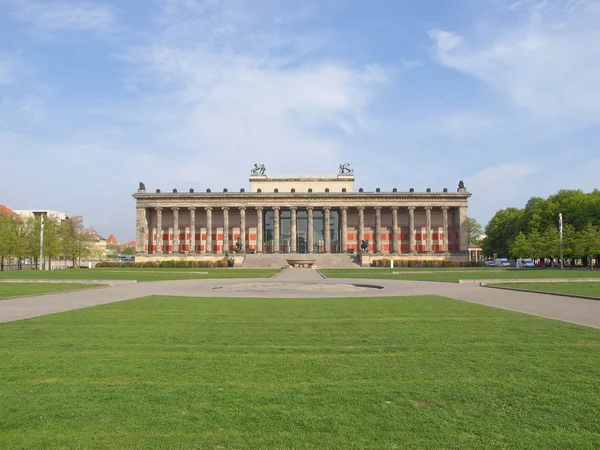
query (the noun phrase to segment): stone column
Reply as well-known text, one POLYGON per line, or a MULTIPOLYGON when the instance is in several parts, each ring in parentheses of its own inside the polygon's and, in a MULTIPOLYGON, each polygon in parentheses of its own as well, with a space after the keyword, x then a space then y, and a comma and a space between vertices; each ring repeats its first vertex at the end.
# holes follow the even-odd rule
POLYGON ((357 208, 358 212, 358 244, 357 251, 360 252, 361 250, 361 244, 364 239, 364 207, 361 206, 357 208))
POLYGON ((380 237, 381 219, 381 207, 375 207, 375 221, 374 244, 374 253, 380 253, 381 251, 380 237))
POLYGON ((415 208, 414 206, 410 206, 408 207, 409 217, 409 249, 410 253, 415 253, 415 229, 414 212, 415 208))
POLYGON ((392 215, 392 253, 400 253, 400 248, 397 236, 398 236, 398 215, 397 213, 398 207, 395 206, 391 207, 392 215))
POLYGON ((444 253, 448 253, 448 244, 449 240, 448 231, 448 207, 443 205, 442 210, 442 218, 443 234, 443 238, 442 249, 444 253))
POLYGON ((296 223, 297 213, 297 209, 296 207, 292 207, 290 208, 291 212, 291 222, 290 226, 291 236, 291 253, 297 253, 297 228, 296 223))
POLYGON ((279 253, 280 251, 280 209, 279 207, 273 207, 274 213, 274 246, 273 253, 279 253))
POLYGON ((429 206, 425 207, 426 217, 426 252, 431 253, 432 251, 432 236, 431 215, 431 208, 432 207, 429 206))
POLYGON ((157 237, 156 246, 156 253, 158 254, 162 254, 163 252, 162 219, 162 207, 157 207, 156 210, 156 233, 157 237))
POLYGON ((257 217, 257 242, 256 253, 262 253, 263 251, 263 208, 261 207, 256 207, 257 217))
POLYGON ((229 252, 229 216, 228 211, 229 213, 229 207, 222 207, 223 213, 223 253, 225 253, 229 252))
POLYGON ((188 242, 189 252, 191 253, 195 253, 196 251, 196 244, 195 237, 196 225, 195 214, 196 210, 195 207, 189 207, 190 215, 190 237, 188 242))
POLYGON ((146 208, 144 207, 136 207, 136 253, 140 254, 145 252, 145 248, 148 242, 147 236, 148 234, 148 224, 146 208))
POLYGON ((309 253, 313 253, 314 245, 313 222, 313 207, 308 207, 307 210, 307 218, 308 216, 307 223, 308 232, 307 243, 308 247, 307 252, 309 253))
POLYGON ((340 239, 341 253, 347 253, 347 207, 342 207, 340 208, 341 212, 341 234, 340 239))
POLYGON ((246 253, 246 209, 245 207, 241 207, 239 208, 240 212, 240 238, 242 245, 242 251, 246 253))
POLYGON ((468 248, 469 235, 468 228, 468 221, 467 223, 468 214, 467 207, 458 207, 459 225, 459 233, 460 239, 459 250, 462 252, 467 252, 468 248))
POLYGON ((331 253, 331 243, 330 220, 330 207, 326 207, 325 209, 324 207, 324 245, 325 247, 324 252, 327 253, 331 253))
POLYGON ((173 212, 173 241, 172 252, 170 253, 178 253, 179 249, 179 209, 178 207, 174 207, 172 208, 173 212))
POLYGON ((206 232, 205 249, 206 253, 213 253, 212 240, 212 207, 206 207, 206 232))

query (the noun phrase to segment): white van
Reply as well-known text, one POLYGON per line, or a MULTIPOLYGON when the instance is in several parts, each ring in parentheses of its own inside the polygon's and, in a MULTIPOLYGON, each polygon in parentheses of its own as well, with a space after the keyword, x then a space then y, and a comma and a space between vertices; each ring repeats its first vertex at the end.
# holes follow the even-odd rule
POLYGON ((495 266, 498 267, 510 267, 510 263, 508 259, 506 258, 499 258, 495 260, 495 266))

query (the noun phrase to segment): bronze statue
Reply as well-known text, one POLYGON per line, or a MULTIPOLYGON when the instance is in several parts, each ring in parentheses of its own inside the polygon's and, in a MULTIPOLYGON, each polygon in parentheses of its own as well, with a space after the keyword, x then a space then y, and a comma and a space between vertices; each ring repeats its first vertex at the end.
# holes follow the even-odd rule
POLYGON ((353 169, 350 168, 350 164, 348 163, 343 163, 339 165, 339 174, 353 174, 353 169))
POLYGON ((139 182, 139 186, 138 190, 146 190, 145 184, 143 182, 139 182))
POLYGON ((264 175, 265 173, 265 166, 266 165, 262 164, 255 163, 253 169, 251 169, 251 175, 264 175))
POLYGON ((243 246, 240 235, 238 236, 234 251, 235 253, 239 253, 243 252, 243 246))
POLYGON ((465 189, 465 186, 463 180, 460 180, 458 185, 458 189, 461 190, 461 189, 465 189))
POLYGON ((362 240, 360 246, 362 252, 368 253, 369 241, 367 240, 362 240))

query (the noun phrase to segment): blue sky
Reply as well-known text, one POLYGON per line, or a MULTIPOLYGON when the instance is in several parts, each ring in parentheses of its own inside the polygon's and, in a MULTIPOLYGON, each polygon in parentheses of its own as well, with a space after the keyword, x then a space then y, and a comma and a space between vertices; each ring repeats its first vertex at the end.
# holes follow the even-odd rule
POLYGON ((121 242, 135 238, 133 193, 142 180, 149 190, 247 188, 249 170, 256 161, 266 164, 268 174, 335 174, 340 162, 350 162, 356 173, 356 189, 454 189, 461 178, 472 193, 470 215, 484 225, 499 208, 524 205, 531 196, 547 196, 565 187, 589 191, 599 186, 600 162, 600 2, 596 0, 427 0, 417 1, 265 0, 144 0, 112 1, 0 0, 0 202, 14 209, 48 208, 82 216, 103 235, 114 233, 121 242))

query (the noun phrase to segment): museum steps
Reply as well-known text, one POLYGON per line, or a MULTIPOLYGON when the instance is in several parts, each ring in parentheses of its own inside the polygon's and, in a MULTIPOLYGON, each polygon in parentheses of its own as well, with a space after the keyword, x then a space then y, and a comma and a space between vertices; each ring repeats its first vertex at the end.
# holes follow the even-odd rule
POLYGON ((299 257, 304 257, 315 260, 315 265, 319 268, 357 268, 361 266, 356 262, 356 256, 347 254, 259 254, 247 254, 244 259, 243 268, 280 268, 287 265, 286 258, 299 257))

